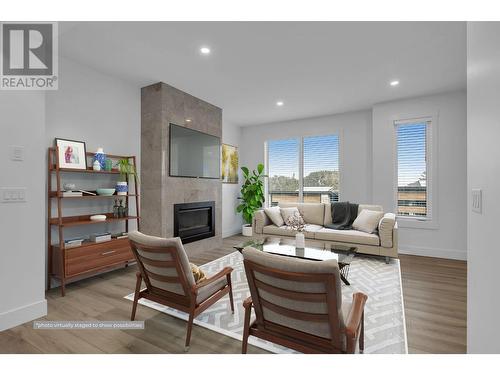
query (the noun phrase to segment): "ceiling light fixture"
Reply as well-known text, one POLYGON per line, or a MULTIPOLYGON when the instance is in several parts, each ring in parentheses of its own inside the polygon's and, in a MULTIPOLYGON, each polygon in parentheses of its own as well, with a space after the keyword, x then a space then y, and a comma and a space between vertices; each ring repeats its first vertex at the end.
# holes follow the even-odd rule
POLYGON ((393 86, 397 86, 399 85, 399 81, 398 80, 394 80, 390 82, 390 85, 393 86))
POLYGON ((283 106, 284 104, 284 102, 282 101, 277 101, 276 104, 278 106, 283 106))
POLYGON ((188 117, 185 121, 189 123, 189 122, 193 121, 189 118, 188 117))
POLYGON ((207 55, 210 54, 211 51, 210 48, 206 47, 201 47, 200 50, 201 54, 207 55))

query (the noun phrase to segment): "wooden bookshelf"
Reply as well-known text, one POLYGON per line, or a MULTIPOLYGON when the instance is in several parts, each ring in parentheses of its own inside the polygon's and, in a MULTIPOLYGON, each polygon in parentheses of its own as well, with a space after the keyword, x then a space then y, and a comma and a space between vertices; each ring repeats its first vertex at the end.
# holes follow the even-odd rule
MULTIPOLYGON (((106 223, 123 222, 127 233, 129 229, 129 221, 135 220, 139 230, 140 222, 140 216, 114 217, 112 212, 98 213, 106 216, 106 220, 100 221, 90 220, 91 214, 75 216, 64 216, 63 201, 76 201, 88 202, 96 200, 117 199, 124 199, 126 207, 130 208, 130 203, 134 204, 136 212, 139 213, 139 195, 137 179, 128 176, 129 190, 133 182, 134 192, 126 195, 94 195, 84 193, 80 196, 63 197, 61 174, 79 173, 87 174, 89 179, 99 178, 98 175, 120 175, 119 170, 115 169, 108 171, 95 171, 89 168, 85 169, 59 168, 58 151, 56 147, 50 147, 48 151, 48 213, 47 217, 48 223, 48 288, 51 289, 51 282, 53 278, 60 280, 61 286, 61 295, 65 296, 65 284, 77 278, 81 279, 102 272, 125 266, 135 261, 129 245, 128 239, 113 239, 109 241, 96 243, 88 241, 84 241, 81 246, 65 248, 64 235, 64 229, 69 227, 95 225, 106 223), (57 228, 58 237, 56 243, 52 243, 52 228, 57 228), (55 202, 57 209, 57 215, 52 218, 52 206, 55 202), (55 190, 52 185, 54 175, 56 183, 55 190)), ((107 158, 114 159, 128 159, 136 169, 136 156, 114 155, 107 154, 107 158)), ((93 157, 94 153, 86 152, 87 158, 93 157)), ((91 192, 96 194, 96 190, 91 192)))

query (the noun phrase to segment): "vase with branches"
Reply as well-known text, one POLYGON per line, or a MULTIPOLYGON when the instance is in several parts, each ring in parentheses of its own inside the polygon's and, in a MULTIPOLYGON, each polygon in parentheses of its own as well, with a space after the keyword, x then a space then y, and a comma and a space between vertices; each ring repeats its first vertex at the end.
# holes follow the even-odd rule
POLYGON ((243 228, 243 235, 251 235, 251 224, 255 211, 262 207, 265 200, 264 191, 264 178, 267 177, 263 174, 264 170, 264 164, 258 164, 257 169, 250 172, 249 168, 245 167, 241 167, 243 174, 243 179, 244 181, 240 191, 241 195, 240 199, 241 203, 237 206, 236 211, 241 214, 246 224, 243 228))

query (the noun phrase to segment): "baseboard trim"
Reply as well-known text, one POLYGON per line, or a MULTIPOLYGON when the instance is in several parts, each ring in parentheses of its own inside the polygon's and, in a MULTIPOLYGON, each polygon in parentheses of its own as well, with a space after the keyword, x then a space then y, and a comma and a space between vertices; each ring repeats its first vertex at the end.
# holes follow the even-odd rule
POLYGON ((241 234, 241 225, 240 227, 231 229, 232 230, 227 231, 222 233, 222 238, 232 237, 230 236, 241 234))
POLYGON ((17 326, 33 320, 47 315, 47 303, 46 299, 41 300, 43 301, 38 301, 31 304, 20 307, 15 309, 0 313, 0 332, 17 326))
POLYGON ((458 260, 462 260, 467 261, 467 252, 454 249, 430 248, 426 247, 408 246, 399 246, 398 253, 402 254, 422 256, 441 258, 448 259, 458 260))

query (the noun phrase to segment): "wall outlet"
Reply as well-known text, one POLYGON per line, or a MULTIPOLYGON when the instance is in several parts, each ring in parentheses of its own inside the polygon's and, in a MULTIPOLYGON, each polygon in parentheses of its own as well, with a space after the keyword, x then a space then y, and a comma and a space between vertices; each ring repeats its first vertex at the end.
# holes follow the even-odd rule
POLYGON ((482 193, 481 189, 472 189, 472 211, 474 212, 481 213, 482 211, 482 193))
POLYGON ((10 159, 13 161, 23 161, 24 159, 24 147, 22 146, 10 146, 10 159))
POLYGON ((1 195, 0 195, 3 203, 14 203, 25 202, 26 200, 26 188, 22 187, 24 188, 1 188, 1 195))

